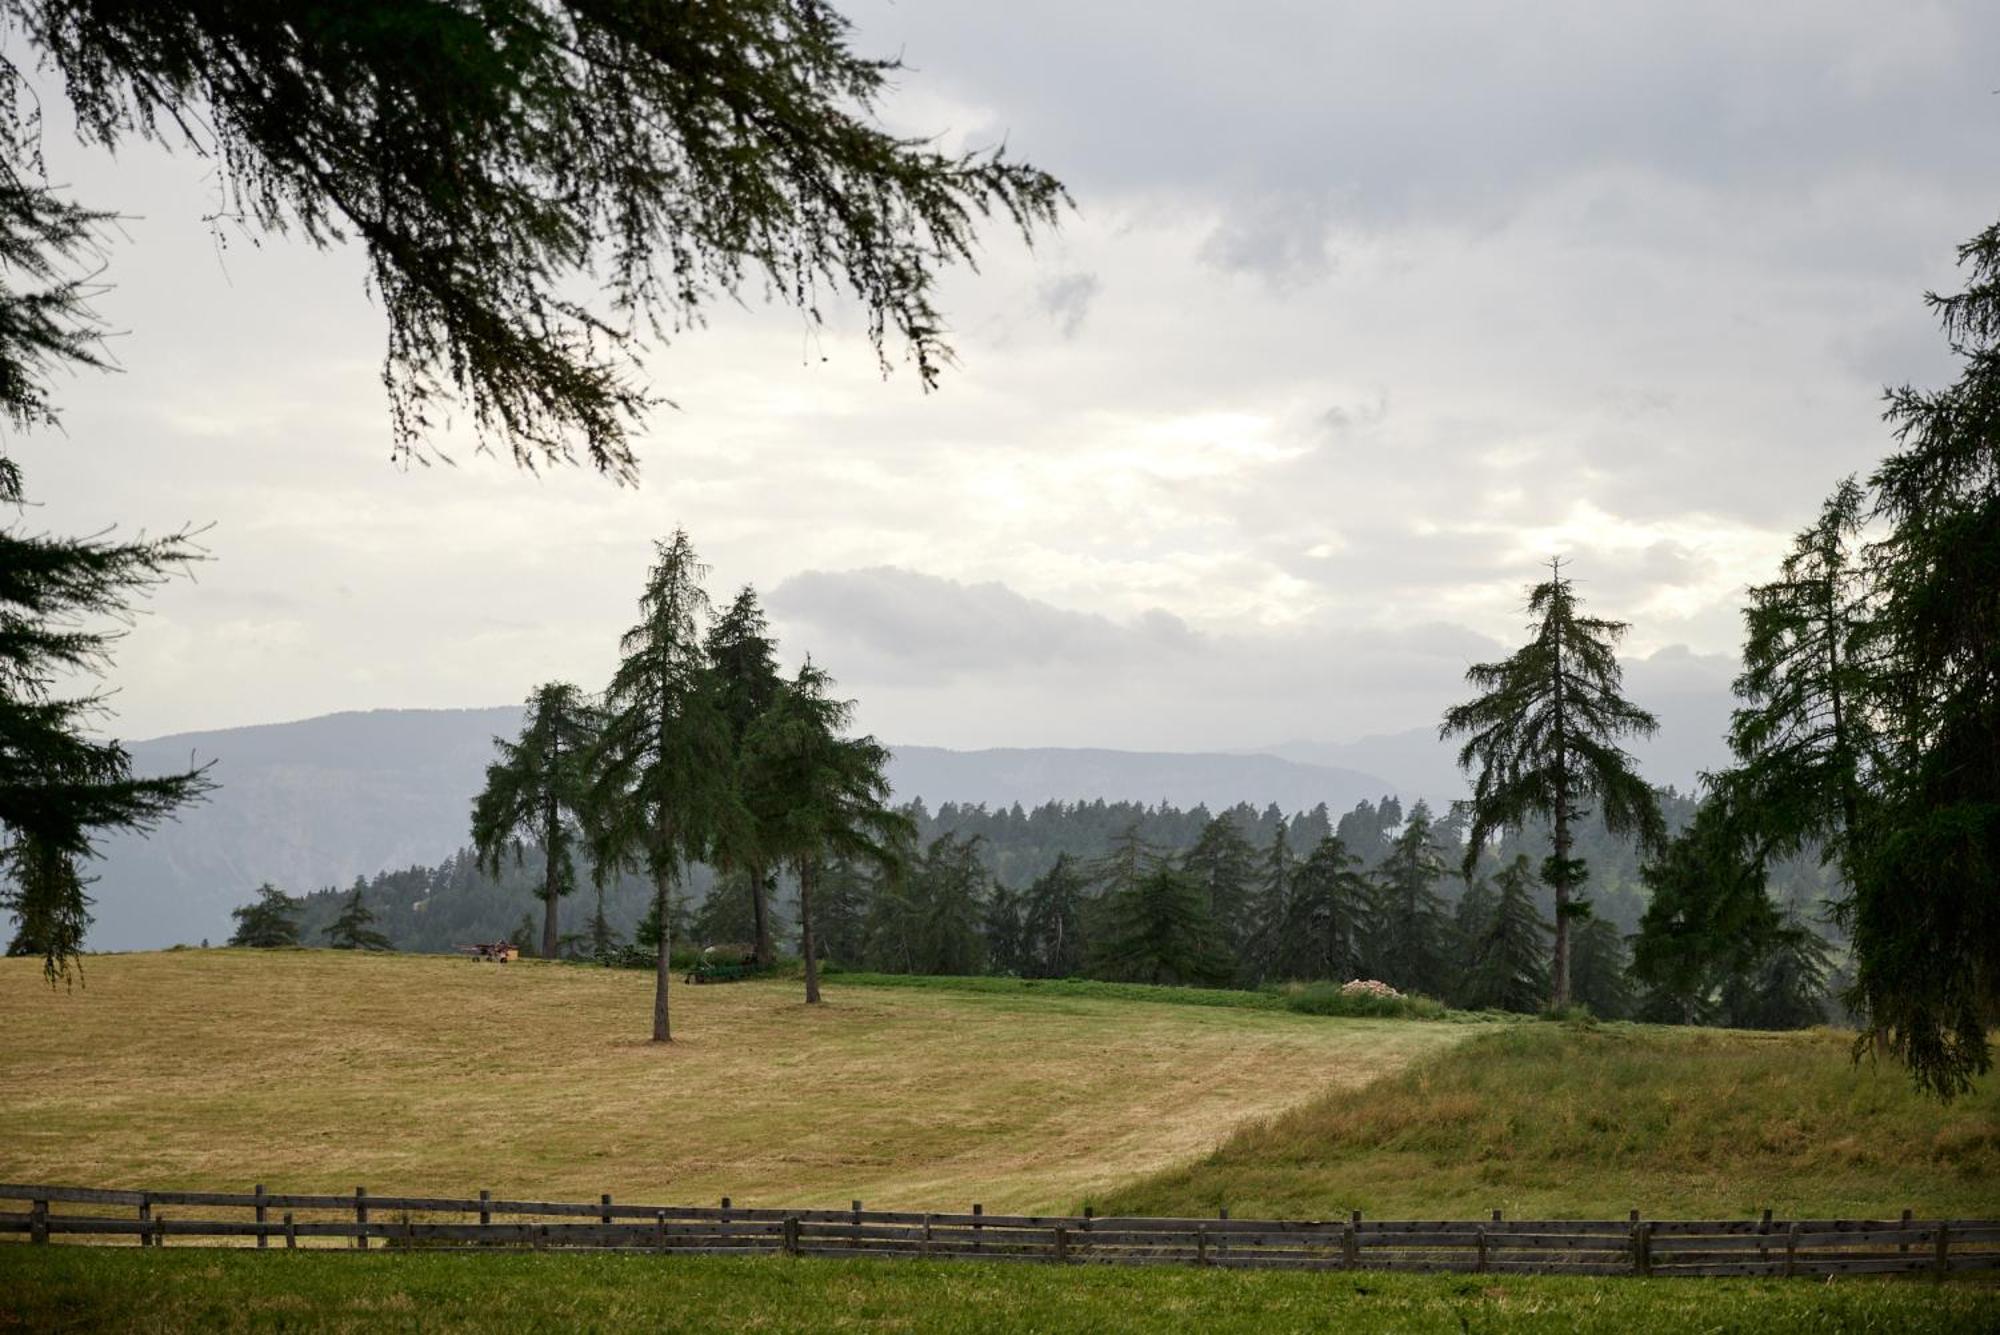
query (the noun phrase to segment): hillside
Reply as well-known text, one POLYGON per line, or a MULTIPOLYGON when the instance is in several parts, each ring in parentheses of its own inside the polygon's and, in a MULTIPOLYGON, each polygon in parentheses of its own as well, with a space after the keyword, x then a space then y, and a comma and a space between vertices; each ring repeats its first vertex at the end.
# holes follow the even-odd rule
POLYGON ((1106 1210, 1187 1215, 1227 1206, 1240 1215, 1327 1217, 1358 1208, 1378 1216, 1474 1217, 1496 1207, 1523 1216, 1619 1216, 1635 1206, 1651 1217, 1733 1217, 1758 1213, 1880 1218, 1910 1207, 1920 1215, 1991 1217, 2000 1211, 2000 1080, 1989 1078, 1973 1093, 1945 1107, 1915 1092, 1902 1069, 1850 1061, 1851 1035, 1827 1030, 1763 1033, 1617 1025, 1585 1028, 1531 1022, 1486 1032, 1361 1090, 1335 1089, 1264 1124, 1242 1128, 1212 1154, 1112 1193, 1106 1210))
POLYGON ((1058 996, 867 988, 828 981, 826 1007, 806 1009, 794 981, 674 988, 676 1043, 650 1045, 651 975, 528 961, 502 967, 449 957, 363 956, 334 952, 194 950, 89 959, 80 988, 50 991, 32 959, 0 959, 0 1079, 10 1115, 0 1120, 0 1179, 244 1188, 258 1180, 305 1190, 388 1189, 466 1193, 486 1185, 526 1196, 585 1199, 600 1193, 756 1204, 843 1205, 855 1197, 886 1209, 982 1203, 994 1209, 1054 1209, 1207 1150, 1238 1125, 1307 1100, 1331 1083, 1358 1085, 1462 1038, 1471 1028, 1058 996))
MULTIPOLYGON (((93 868, 96 921, 88 939, 93 950, 128 950, 227 938, 230 910, 266 879, 296 893, 389 869, 441 862, 467 841, 469 808, 493 754, 492 739, 517 729, 520 711, 511 707, 464 710, 392 710, 336 714, 290 723, 182 734, 129 744, 139 773, 161 773, 212 760, 218 791, 148 838, 113 836, 93 868)), ((1259 755, 1149 753, 1049 748, 960 752, 913 746, 897 748, 888 773, 898 800, 981 802, 993 805, 1102 798, 1220 807, 1241 801, 1299 811, 1325 801, 1335 812, 1395 790, 1373 775, 1259 755)))

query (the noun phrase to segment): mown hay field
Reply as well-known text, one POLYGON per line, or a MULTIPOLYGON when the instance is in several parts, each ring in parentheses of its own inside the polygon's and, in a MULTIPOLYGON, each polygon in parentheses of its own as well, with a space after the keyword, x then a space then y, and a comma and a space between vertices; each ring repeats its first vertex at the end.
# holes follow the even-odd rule
POLYGON ((1062 1210, 1212 1149, 1233 1131, 1338 1087, 1357 1088, 1460 1041, 1481 1026, 1315 1017, 1281 1012, 1035 994, 827 985, 827 1005, 807 1008, 794 981, 674 988, 675 1044, 650 1044, 651 975, 556 964, 487 965, 459 958, 217 949, 90 957, 79 987, 50 991, 33 959, 0 959, 0 1179, 157 1188, 407 1192, 590 1200, 606 1190, 625 1200, 824 1206, 860 1199, 875 1208, 1062 1210))

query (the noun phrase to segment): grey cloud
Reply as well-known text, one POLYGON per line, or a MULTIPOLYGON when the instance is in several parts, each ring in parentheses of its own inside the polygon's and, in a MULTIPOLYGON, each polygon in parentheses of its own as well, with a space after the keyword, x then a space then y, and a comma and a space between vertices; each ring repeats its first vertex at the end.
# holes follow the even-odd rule
POLYGON ((1237 207, 1205 238, 1198 252, 1200 260, 1224 271, 1255 274, 1282 290, 1311 284, 1329 273, 1335 264, 1328 252, 1330 223, 1325 204, 1319 199, 1278 195, 1237 207))
POLYGON ((1068 273, 1043 283, 1038 294, 1041 308, 1051 316, 1065 339, 1074 338, 1082 327, 1100 287, 1099 279, 1095 273, 1068 273))
POLYGON ((1026 667, 1106 668, 1142 655, 1192 648, 1198 640, 1180 617, 1152 608, 1128 626, 1098 614, 1070 611, 1023 595, 1000 582, 964 583, 893 566, 846 571, 807 571, 787 578, 770 591, 772 612, 815 633, 827 633, 879 664, 926 673, 954 674, 1004 672, 1026 667))

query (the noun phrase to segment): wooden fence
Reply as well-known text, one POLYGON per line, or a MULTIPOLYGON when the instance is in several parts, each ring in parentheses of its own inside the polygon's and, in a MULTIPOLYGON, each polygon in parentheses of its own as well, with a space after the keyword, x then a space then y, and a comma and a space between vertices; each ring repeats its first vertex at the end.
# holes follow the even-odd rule
POLYGON ((1884 1220, 1666 1220, 1545 1220, 1492 1218, 1474 1221, 1344 1219, 1311 1221, 1262 1219, 1012 1215, 865 1210, 809 1210, 655 1205, 526 1201, 481 1194, 475 1199, 373 1195, 358 1187, 352 1195, 148 1191, 0 1184, 0 1204, 28 1208, 0 1210, 0 1238, 135 1239, 141 1247, 208 1242, 260 1247, 607 1249, 668 1254, 960 1259, 1067 1264, 1169 1264, 1245 1268, 1670 1276, 1807 1276, 1903 1272, 1935 1275, 2000 1269, 2000 1220, 1884 1220))

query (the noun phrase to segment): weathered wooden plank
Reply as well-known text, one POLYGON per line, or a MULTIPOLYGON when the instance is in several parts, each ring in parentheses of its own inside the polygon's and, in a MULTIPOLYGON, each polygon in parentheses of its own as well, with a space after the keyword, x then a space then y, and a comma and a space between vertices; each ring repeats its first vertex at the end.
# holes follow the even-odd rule
POLYGON ((1735 1277, 1779 1276, 1785 1272, 1783 1261, 1763 1261, 1744 1259, 1709 1264, 1674 1266, 1670 1267, 1656 1263, 1652 1272, 1656 1278, 1735 1277))
POLYGON ((1489 1261, 1489 1273, 1610 1276, 1631 1276, 1632 1270, 1629 1262, 1534 1261, 1496 1258, 1489 1261))
POLYGON ((1802 1275, 1814 1275, 1921 1272, 1931 1268, 1932 1262, 1929 1256, 1892 1254, 1872 1259, 1854 1259, 1798 1258, 1795 1273, 1802 1275))
POLYGON ((43 1199, 52 1202, 109 1204, 135 1206, 144 1203, 147 1192, 14 1184, 0 1184, 0 1199, 27 1200, 43 1199))
POLYGON ((1574 1250, 1603 1251, 1629 1251, 1631 1246, 1630 1235, 1566 1232, 1520 1232, 1488 1235, 1489 1245, 1497 1249, 1534 1248, 1566 1248, 1574 1250))
POLYGON ((1827 1232, 1801 1231, 1798 1236, 1798 1246, 1802 1249, 1810 1248, 1909 1245, 1917 1244, 1928 1245, 1935 1243, 1937 1229, 1933 1227, 1890 1230, 1875 1232, 1827 1232))

